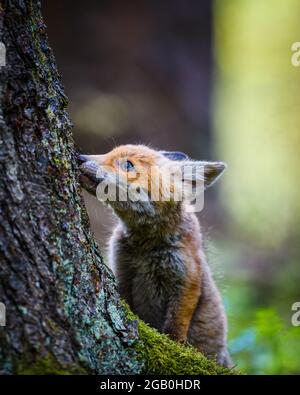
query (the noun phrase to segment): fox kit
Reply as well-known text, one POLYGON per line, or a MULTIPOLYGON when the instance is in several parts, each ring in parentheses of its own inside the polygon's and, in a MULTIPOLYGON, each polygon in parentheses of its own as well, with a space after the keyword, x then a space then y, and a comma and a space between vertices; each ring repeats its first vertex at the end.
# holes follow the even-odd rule
POLYGON ((191 190, 199 183, 205 188, 211 186, 226 168, 222 162, 212 162, 192 161, 185 154, 178 152, 157 151, 142 145, 123 145, 104 155, 80 155, 80 182, 85 189, 107 203, 117 215, 119 222, 114 231, 109 244, 109 261, 116 275, 120 294, 139 317, 160 331, 168 334, 176 341, 186 341, 220 364, 226 366, 231 366, 226 341, 227 323, 220 295, 212 278, 204 253, 199 223, 189 204, 187 186, 191 190), (165 185, 166 174, 174 172, 174 167, 179 175, 165 185), (192 169, 186 176, 181 170, 188 166, 192 169), (155 188, 158 199, 153 199, 152 193, 155 188), (182 199, 175 199, 175 195, 181 193, 182 199), (108 199, 108 188, 112 191, 108 199))

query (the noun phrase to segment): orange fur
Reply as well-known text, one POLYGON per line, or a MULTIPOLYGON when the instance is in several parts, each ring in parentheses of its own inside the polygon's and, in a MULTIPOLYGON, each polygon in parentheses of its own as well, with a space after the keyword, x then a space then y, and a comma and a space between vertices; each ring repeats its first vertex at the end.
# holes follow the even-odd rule
MULTIPOLYGON (((158 192, 157 200, 167 199, 167 190, 162 179, 164 175, 161 168, 165 161, 157 152, 143 145, 126 145, 117 147, 107 154, 99 155, 90 155, 89 159, 94 161, 105 168, 107 171, 114 172, 120 171, 119 167, 120 159, 124 158, 131 161, 135 167, 135 171, 131 173, 127 173, 121 170, 121 174, 127 178, 128 183, 138 183, 139 186, 149 190, 147 191, 157 190, 158 192)), ((170 186, 170 192, 174 194, 175 186, 171 181, 170 186)))
MULTIPOLYGON (((184 194, 182 201, 174 198, 178 192, 189 193, 182 184, 204 181, 206 186, 212 185, 226 167, 222 162, 208 162, 185 160, 184 154, 176 158, 177 152, 172 152, 174 159, 160 151, 156 151, 142 145, 126 145, 115 148, 107 154, 86 156, 81 169, 83 177, 89 176, 91 180, 88 190, 95 194, 97 163, 103 172, 103 180, 108 179, 113 184, 130 189, 128 184, 133 184, 148 194, 143 202, 116 200, 109 202, 120 220, 110 241, 109 252, 109 260, 117 275, 119 291, 135 313, 151 325, 178 341, 187 341, 212 358, 217 358, 218 362, 229 367, 231 363, 226 344, 226 318, 219 293, 215 285, 204 255, 199 224, 196 215, 188 210, 188 200, 184 194), (181 171, 186 164, 196 169, 204 169, 204 177, 195 179, 195 175, 176 174, 177 170, 181 171), (151 195, 155 190, 156 196, 151 195)), ((82 184, 87 185, 85 177, 82 184)))

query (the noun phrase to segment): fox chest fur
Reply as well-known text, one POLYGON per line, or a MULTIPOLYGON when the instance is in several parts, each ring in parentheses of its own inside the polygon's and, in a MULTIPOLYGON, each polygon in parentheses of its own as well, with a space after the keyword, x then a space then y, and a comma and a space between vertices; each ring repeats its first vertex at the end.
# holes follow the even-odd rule
POLYGON ((119 289, 121 295, 129 304, 134 312, 139 315, 142 319, 162 332, 169 303, 173 300, 173 295, 179 294, 184 285, 187 274, 187 270, 185 266, 185 252, 182 248, 180 235, 174 235, 168 236, 163 239, 158 239, 152 231, 145 234, 134 235, 130 232, 126 231, 120 223, 115 230, 110 242, 110 263, 117 276, 119 289))
POLYGON ((141 229, 136 231, 128 230, 120 223, 116 228, 110 241, 109 250, 110 263, 117 277, 120 294, 127 301, 134 312, 145 321, 160 331, 164 331, 164 324, 167 319, 167 313, 172 303, 176 303, 176 297, 182 294, 186 286, 187 279, 192 275, 199 294, 201 285, 200 268, 200 261, 194 254, 198 252, 194 250, 192 241, 187 242, 188 234, 192 229, 183 230, 162 236, 155 227, 141 229))

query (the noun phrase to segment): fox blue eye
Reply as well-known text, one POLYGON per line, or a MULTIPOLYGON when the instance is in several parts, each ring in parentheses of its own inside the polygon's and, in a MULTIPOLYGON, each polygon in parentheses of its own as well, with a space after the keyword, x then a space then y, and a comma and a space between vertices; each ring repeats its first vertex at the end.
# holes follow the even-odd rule
POLYGON ((134 166, 132 162, 128 160, 125 160, 125 161, 121 163, 121 169, 128 172, 133 170, 134 168, 134 166))

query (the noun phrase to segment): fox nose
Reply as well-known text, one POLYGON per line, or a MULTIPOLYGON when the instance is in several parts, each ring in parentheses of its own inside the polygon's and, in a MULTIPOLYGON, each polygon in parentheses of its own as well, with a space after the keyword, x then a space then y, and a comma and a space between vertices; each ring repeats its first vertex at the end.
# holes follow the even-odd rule
POLYGON ((78 160, 79 164, 82 164, 88 161, 89 160, 87 155, 80 155, 82 154, 78 155, 78 160))
POLYGON ((81 162, 79 168, 81 174, 86 176, 91 180, 95 182, 99 183, 102 178, 101 173, 101 168, 98 163, 93 160, 90 159, 92 158, 88 155, 79 155, 79 161, 81 162))

